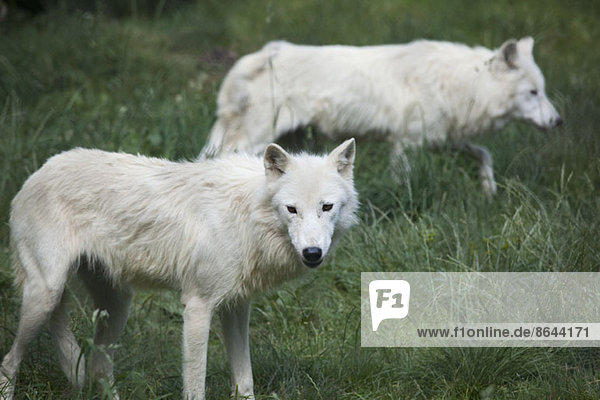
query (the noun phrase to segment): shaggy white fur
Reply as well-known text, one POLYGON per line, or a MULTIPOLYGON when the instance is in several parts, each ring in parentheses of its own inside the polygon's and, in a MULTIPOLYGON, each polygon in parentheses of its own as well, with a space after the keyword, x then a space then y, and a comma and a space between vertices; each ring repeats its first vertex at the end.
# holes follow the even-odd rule
MULTIPOLYGON (((244 155, 230 155, 220 159, 177 163, 159 159, 93 150, 76 149, 53 157, 27 180, 13 201, 10 220, 15 269, 23 294, 20 324, 13 346, 0 366, 1 399, 11 399, 14 391, 14 380, 27 345, 36 335, 44 323, 48 322, 59 351, 62 368, 75 386, 84 383, 84 362, 78 362, 80 350, 72 333, 61 301, 68 276, 76 271, 89 289, 97 308, 108 311, 108 324, 99 324, 95 340, 98 345, 114 345, 126 322, 133 286, 142 285, 179 289, 184 306, 184 397, 203 400, 207 345, 211 316, 220 307, 232 374, 233 392, 241 396, 254 396, 248 342, 249 300, 252 294, 269 288, 319 265, 341 234, 355 224, 358 202, 353 183, 354 142, 351 138, 325 157, 303 154, 292 156, 276 145, 269 145, 263 158, 244 155)), ((94 358, 90 371, 95 377, 113 381, 111 347, 106 355, 94 358)))
POLYGON ((483 189, 490 194, 496 191, 491 158, 486 149, 478 146, 461 144, 467 139, 486 131, 499 129, 512 119, 526 120, 541 128, 550 128, 561 123, 562 119, 546 96, 544 78, 533 58, 533 39, 529 37, 519 40, 509 40, 496 50, 447 42, 419 40, 408 44, 360 47, 344 46, 303 46, 282 42, 271 42, 259 51, 242 57, 225 77, 219 93, 217 119, 201 157, 238 151, 259 152, 269 143, 286 133, 304 126, 313 126, 319 132, 335 140, 351 135, 390 142, 393 146, 394 158, 404 158, 403 152, 406 147, 420 146, 425 142, 436 145, 448 140, 460 143, 459 148, 470 153, 480 161, 483 189))

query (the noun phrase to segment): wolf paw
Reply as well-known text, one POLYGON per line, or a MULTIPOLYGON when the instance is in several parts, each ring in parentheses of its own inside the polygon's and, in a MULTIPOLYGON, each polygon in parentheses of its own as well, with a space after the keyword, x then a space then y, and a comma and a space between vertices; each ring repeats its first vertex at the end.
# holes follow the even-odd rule
POLYGON ((1 371, 0 374, 0 400, 12 400, 14 395, 14 386, 10 380, 10 379, 5 376, 1 371))

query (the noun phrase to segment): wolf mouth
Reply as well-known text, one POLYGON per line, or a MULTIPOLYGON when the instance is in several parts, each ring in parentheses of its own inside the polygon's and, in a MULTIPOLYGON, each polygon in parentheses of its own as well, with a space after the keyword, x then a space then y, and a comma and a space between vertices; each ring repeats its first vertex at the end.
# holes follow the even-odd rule
POLYGON ((323 259, 321 259, 317 261, 310 261, 303 259, 302 258, 303 263, 310 268, 315 268, 319 266, 323 261, 323 259))

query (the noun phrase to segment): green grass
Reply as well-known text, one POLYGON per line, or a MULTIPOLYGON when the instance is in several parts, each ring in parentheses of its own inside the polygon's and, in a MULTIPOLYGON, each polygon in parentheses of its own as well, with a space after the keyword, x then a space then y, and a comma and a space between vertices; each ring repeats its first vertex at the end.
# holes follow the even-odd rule
MULTIPOLYGON (((251 346, 257 399, 591 399, 600 398, 600 351, 593 349, 525 349, 521 348, 441 349, 377 349, 360 347, 360 271, 597 271, 600 266, 600 112, 599 4, 588 1, 511 2, 380 0, 347 2, 342 0, 270 1, 136 1, 126 2, 59 2, 44 13, 33 17, 13 8, 0 31, 0 355, 8 350, 16 329, 19 302, 12 280, 8 250, 8 216, 10 201, 26 178, 53 154, 76 146, 93 147, 181 159, 194 157, 201 149, 214 118, 216 92, 233 58, 261 47, 267 40, 282 39, 305 43, 371 44, 401 42, 423 37, 496 47, 509 37, 535 36, 535 56, 546 76, 547 91, 567 122, 560 129, 543 133, 525 124, 513 123, 501 131, 477 140, 491 150, 501 190, 491 201, 480 193, 475 164, 455 154, 414 150, 409 155, 413 169, 407 187, 394 184, 387 164, 388 150, 384 144, 359 144, 355 178, 362 202, 361 224, 344 239, 331 263, 307 277, 255 298, 251 323, 251 346)), ((181 398, 181 309, 176 292, 138 292, 116 358, 117 383, 123 399, 181 398)), ((30 347, 17 384, 18 399, 101 398, 88 384, 82 393, 73 393, 59 369, 56 354, 47 331, 30 347)), ((216 319, 211 334, 207 383, 209 399, 223 398, 229 389, 229 377, 219 324, 216 319)), ((74 297, 73 328, 88 354, 94 354, 92 307, 83 295, 74 297)), ((73 283, 74 294, 82 291, 73 283)))

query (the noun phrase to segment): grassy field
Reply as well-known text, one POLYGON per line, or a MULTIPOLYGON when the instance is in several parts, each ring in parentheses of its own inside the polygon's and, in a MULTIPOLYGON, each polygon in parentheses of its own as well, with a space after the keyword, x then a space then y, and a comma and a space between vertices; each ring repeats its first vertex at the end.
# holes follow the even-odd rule
MULTIPOLYGON (((8 215, 10 201, 26 178, 50 156, 78 145, 180 159, 194 157, 201 149, 214 119, 215 98, 221 79, 234 59, 274 39, 317 44, 373 44, 403 42, 418 38, 441 39, 497 47, 508 38, 533 35, 537 42, 533 52, 546 77, 547 91, 566 121, 562 128, 544 133, 519 122, 476 140, 490 149, 495 161, 499 192, 491 201, 480 193, 475 164, 455 154, 416 150, 409 154, 413 169, 408 185, 395 185, 387 164, 389 148, 381 144, 359 144, 356 171, 357 185, 362 201, 361 224, 346 237, 331 262, 303 279, 256 298, 250 325, 256 399, 600 399, 600 351, 592 348, 568 349, 475 348, 471 349, 364 349, 360 347, 360 271, 597 271, 600 266, 600 50, 600 3, 586 0, 532 2, 452 0, 290 1, 168 1, 88 2, 63 1, 35 17, 12 7, 6 20, 0 24, 0 355, 7 352, 16 331, 19 300, 12 281, 8 249, 8 215)), ((137 292, 129 321, 116 356, 116 380, 123 399, 180 398, 182 310, 176 292, 137 292)), ((18 378, 17 399, 101 398, 89 385, 81 394, 72 392, 58 366, 58 359, 47 331, 31 346, 18 378)), ((216 319, 211 334, 207 383, 209 400, 224 398, 230 386, 221 330, 216 319)), ((73 328, 88 354, 94 352, 92 307, 83 296, 73 296, 73 328)), ((74 282, 72 293, 82 292, 74 282)))

